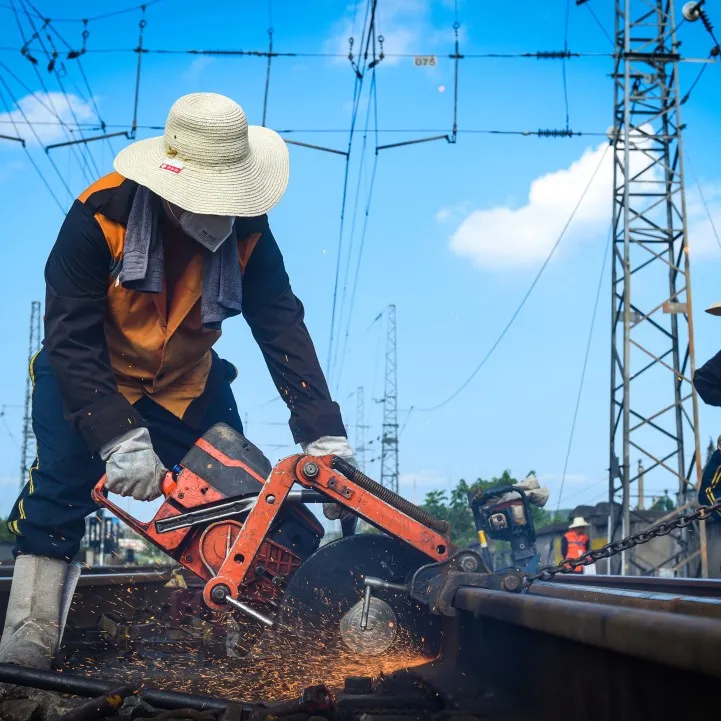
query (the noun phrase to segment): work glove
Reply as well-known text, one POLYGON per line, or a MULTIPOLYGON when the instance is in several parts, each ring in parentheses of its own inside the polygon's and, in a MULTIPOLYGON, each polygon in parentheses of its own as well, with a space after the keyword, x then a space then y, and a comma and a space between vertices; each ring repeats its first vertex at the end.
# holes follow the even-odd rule
POLYGON ((142 427, 131 430, 107 444, 100 449, 100 455, 106 463, 106 486, 107 490, 125 497, 129 496, 137 500, 146 501, 154 500, 162 495, 161 486, 166 470, 153 449, 148 429, 142 427))
MULTIPOLYGON (((545 487, 541 487, 539 482, 535 475, 530 475, 525 479, 513 485, 524 491, 530 503, 535 506, 542 507, 547 503, 549 496, 549 490, 545 487)), ((509 493, 504 495, 499 499, 499 503, 511 500, 518 497, 514 494, 509 493)))
MULTIPOLYGON (((310 443, 300 443, 305 454, 313 456, 335 455, 341 458, 353 466, 357 468, 357 462, 346 437, 338 436, 323 436, 317 440, 310 443)), ((323 503, 323 511, 326 518, 330 520, 335 520, 342 519, 352 514, 338 503, 323 503)))

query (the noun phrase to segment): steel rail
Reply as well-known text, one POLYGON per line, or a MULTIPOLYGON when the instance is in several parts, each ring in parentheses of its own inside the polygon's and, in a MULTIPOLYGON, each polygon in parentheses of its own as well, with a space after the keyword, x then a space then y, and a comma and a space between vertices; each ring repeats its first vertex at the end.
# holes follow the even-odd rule
POLYGON ((563 575, 559 574, 554 579, 553 583, 559 583, 569 586, 583 586, 606 587, 642 591, 678 594, 716 598, 721 598, 721 579, 661 578, 663 577, 602 575, 567 574, 563 575))
POLYGON ((626 588, 618 588, 587 585, 560 584, 543 582, 535 582, 528 592, 531 594, 545 597, 624 607, 710 618, 721 619, 721 598, 688 595, 682 592, 668 593, 653 591, 639 591, 626 588))
POLYGON ((719 652, 721 648, 721 626, 716 619, 660 611, 528 594, 513 594, 480 588, 462 587, 456 593, 453 604, 456 609, 471 613, 475 618, 482 617, 511 624, 516 626, 626 655, 709 676, 720 677, 719 652))

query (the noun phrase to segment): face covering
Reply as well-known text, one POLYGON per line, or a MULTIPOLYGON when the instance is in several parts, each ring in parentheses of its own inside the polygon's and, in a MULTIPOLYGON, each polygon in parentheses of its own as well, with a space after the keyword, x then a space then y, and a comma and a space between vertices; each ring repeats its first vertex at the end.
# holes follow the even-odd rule
POLYGON ((212 252, 215 252, 232 233, 235 216, 225 216, 198 214, 185 211, 177 218, 169 206, 171 213, 178 221, 184 232, 212 252))

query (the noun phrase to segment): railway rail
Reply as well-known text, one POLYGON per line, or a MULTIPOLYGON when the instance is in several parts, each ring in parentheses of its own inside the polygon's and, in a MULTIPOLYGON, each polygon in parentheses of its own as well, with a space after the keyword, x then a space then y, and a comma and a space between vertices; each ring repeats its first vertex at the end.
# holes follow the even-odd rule
MULTIPOLYGON (((407 670, 386 668, 380 680, 372 681, 379 669, 371 663, 367 669, 347 668, 324 659, 315 670, 311 662, 305 665, 312 682, 328 681, 337 689, 338 718, 384 721, 439 720, 460 715, 486 719, 555 719, 576 718, 605 720, 685 718, 712 710, 713 692, 721 675, 721 581, 629 577, 575 576, 534 583, 526 593, 518 594, 460 585, 444 621, 441 655, 407 670), (348 681, 339 680, 347 670, 348 681)), ((198 651, 208 642, 208 630, 182 629, 171 620, 179 591, 185 591, 173 568, 94 568, 83 573, 69 621, 68 645, 71 651, 61 681, 80 692, 87 678, 87 696, 121 681, 142 690, 143 697, 177 705, 179 699, 189 707, 223 709, 239 718, 257 717, 258 699, 267 698, 245 683, 258 660, 211 660, 198 651), (173 663, 155 662, 169 653, 173 663), (178 648, 189 654, 185 663, 178 648)), ((277 677, 272 700, 297 696, 304 682, 277 677)), ((0 609, 6 601, 9 584, 8 569, 0 569, 0 609)), ((9 680, 14 670, 0 667, 0 681, 9 680)), ((32 683, 53 687, 54 681, 36 677, 32 683)))

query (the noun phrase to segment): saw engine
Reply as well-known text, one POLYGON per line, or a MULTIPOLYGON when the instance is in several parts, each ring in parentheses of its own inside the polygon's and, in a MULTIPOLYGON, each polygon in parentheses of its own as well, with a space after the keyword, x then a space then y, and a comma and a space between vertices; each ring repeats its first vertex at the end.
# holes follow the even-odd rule
POLYGON ((454 583, 520 589, 520 582, 494 579, 481 555, 471 550, 457 550, 450 541, 450 526, 381 485, 337 456, 314 457, 300 454, 283 459, 273 468, 259 449, 231 427, 219 423, 198 440, 179 465, 165 476, 162 488, 165 499, 150 522, 139 521, 107 499, 104 476, 93 490, 93 499, 204 582, 202 600, 211 611, 238 612, 265 626, 275 641, 303 643, 310 638, 317 649, 319 637, 325 649, 346 649, 362 655, 378 655, 400 641, 414 641, 417 650, 434 653, 440 631, 439 612, 448 611, 454 583), (343 537, 319 548, 324 529, 305 504, 331 502, 346 508, 343 537), (381 533, 355 533, 356 522, 347 522, 350 516, 361 519, 381 533))
MULTIPOLYGON (((262 452, 241 434, 224 424, 217 424, 197 441, 175 470, 167 475, 163 483, 164 501, 151 521, 146 523, 139 521, 111 502, 103 493, 104 479, 98 484, 93 494, 96 502, 107 508, 132 529, 203 580, 208 581, 216 576, 243 527, 244 520, 273 468, 262 452)), ((293 573, 318 547, 324 531, 315 516, 299 503, 293 503, 284 508, 258 548, 252 570, 242 588, 238 601, 274 602, 281 596, 283 588, 293 573)))

